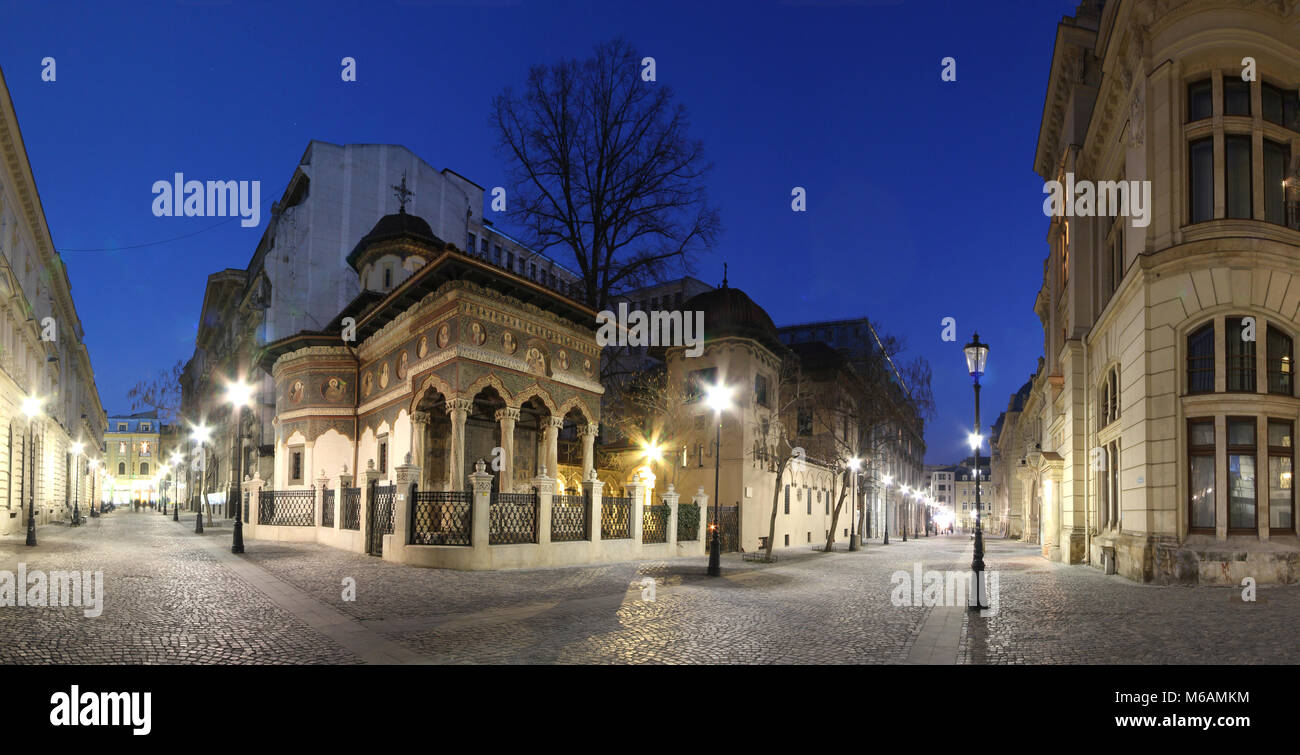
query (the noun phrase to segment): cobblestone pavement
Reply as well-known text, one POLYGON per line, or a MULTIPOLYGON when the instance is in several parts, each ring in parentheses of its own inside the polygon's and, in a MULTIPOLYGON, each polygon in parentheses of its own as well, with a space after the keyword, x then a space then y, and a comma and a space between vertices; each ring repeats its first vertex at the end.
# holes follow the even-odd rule
MULTIPOLYGON (((342 620, 351 648, 365 654, 367 638, 433 663, 818 663, 904 663, 930 618, 942 620, 944 608, 893 606, 891 577, 897 570, 968 570, 972 543, 963 535, 867 545, 863 552, 824 554, 788 548, 775 564, 745 563, 735 554, 724 555, 722 579, 704 577, 704 558, 504 572, 463 572, 410 568, 313 544, 249 541, 237 576, 226 553, 230 529, 221 526, 195 536, 192 519, 178 524, 159 514, 118 511, 78 528, 42 526, 38 548, 25 548, 20 537, 0 538, 0 569, 100 570, 105 574, 104 615, 86 619, 79 608, 0 608, 0 663, 359 663, 363 658, 337 643, 342 620), (344 600, 344 579, 356 580, 355 600, 344 600), (653 601, 642 598, 646 578, 654 579, 653 601)), ((1300 650, 1282 640, 1300 617, 1300 587, 1260 588, 1258 603, 1242 604, 1239 589, 1141 586, 1087 567, 1067 567, 1042 560, 1034 547, 991 538, 986 562, 998 576, 998 611, 989 617, 962 611, 960 640, 924 653, 962 663, 1297 663, 1300 650)))

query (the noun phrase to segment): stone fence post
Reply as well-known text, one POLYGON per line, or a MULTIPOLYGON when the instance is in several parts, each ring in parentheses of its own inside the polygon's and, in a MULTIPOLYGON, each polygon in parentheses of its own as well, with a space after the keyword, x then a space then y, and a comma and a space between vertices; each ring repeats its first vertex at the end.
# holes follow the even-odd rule
POLYGON ((602 499, 603 482, 598 479, 594 469, 589 472, 588 477, 582 484, 584 495, 588 502, 588 540, 595 545, 601 541, 602 499))
POLYGON ((255 537, 259 519, 260 505, 260 495, 265 484, 258 470, 253 478, 245 482, 243 486, 249 497, 249 521, 243 526, 245 537, 255 537))
POLYGON ((329 479, 326 472, 323 468, 315 482, 314 525, 318 530, 322 526, 324 499, 325 490, 329 483, 329 479))
POLYGON ((490 542, 490 514, 491 494, 493 474, 486 472, 486 463, 480 458, 475 464, 475 471, 469 475, 472 492, 472 520, 471 547, 477 552, 481 552, 486 561, 490 542))
POLYGON ((404 562, 404 551, 409 541, 409 524, 415 498, 410 494, 420 479, 421 467, 412 463, 412 455, 408 452, 405 456, 405 463, 395 467, 395 483, 393 517, 393 533, 384 537, 383 556, 385 560, 404 562))
POLYGON ((661 495, 661 500, 663 504, 668 506, 669 512, 667 522, 666 542, 671 546, 675 545, 677 541, 678 520, 679 512, 679 494, 675 491, 675 484, 669 483, 666 489, 661 495))
POLYGON ((349 473, 347 465, 344 464, 341 473, 337 479, 336 485, 334 507, 334 528, 337 530, 341 528, 341 517, 344 495, 344 491, 352 486, 353 475, 349 473))
POLYGON ((383 476, 381 472, 375 468, 374 460, 367 460, 367 468, 362 476, 361 487, 361 497, 359 529, 362 535, 361 540, 363 545, 362 552, 366 552, 369 546, 368 514, 373 502, 369 499, 372 494, 372 483, 377 483, 383 476))
POLYGON ((543 464, 540 474, 533 478, 532 483, 536 490, 537 503, 536 522, 537 529, 535 541, 539 545, 549 545, 551 541, 551 525, 553 508, 553 499, 556 482, 555 478, 547 477, 546 468, 543 464))
POLYGON ((625 486, 627 494, 631 501, 630 510, 629 534, 634 543, 634 548, 639 551, 643 542, 644 507, 646 486, 637 477, 633 481, 625 486))
POLYGON ((698 521, 698 529, 697 544, 701 553, 706 553, 708 550, 709 520, 708 511, 708 497, 701 485, 698 489, 692 501, 697 505, 699 514, 698 521))

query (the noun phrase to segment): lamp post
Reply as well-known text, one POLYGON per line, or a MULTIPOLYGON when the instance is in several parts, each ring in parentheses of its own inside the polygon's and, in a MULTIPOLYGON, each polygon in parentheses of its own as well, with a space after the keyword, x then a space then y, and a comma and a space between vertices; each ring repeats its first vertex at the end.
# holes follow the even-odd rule
POLYGON ((720 576, 720 543, 719 539, 720 513, 720 442, 723 411, 729 407, 731 390, 719 383, 708 389, 706 402, 715 411, 717 423, 715 446, 715 483, 714 512, 707 575, 712 576, 720 576))
POLYGON ((231 552, 235 554, 244 554, 242 527, 241 487, 243 472, 242 467, 243 457, 242 436, 244 411, 252 396, 252 387, 241 380, 228 385, 226 398, 235 410, 235 425, 236 429, 235 438, 236 453, 232 491, 232 496, 235 506, 231 552))
POLYGON ((901 509, 900 515, 903 519, 901 528, 902 532, 902 541, 907 543, 907 520, 906 509, 908 500, 913 492, 910 486, 902 486, 902 492, 901 509))
POLYGON ((848 466, 851 471, 852 485, 852 495, 849 515, 850 525, 850 532, 848 546, 848 551, 857 551, 857 546, 855 542, 854 521, 856 514, 856 506, 857 474, 862 462, 857 457, 853 457, 848 462, 848 466))
POLYGON ((889 545, 889 533, 888 529, 890 500, 889 502, 889 489, 892 484, 892 475, 886 474, 882 478, 886 488, 884 500, 882 502, 882 528, 883 532, 882 545, 889 545))
POLYGON ((24 465, 23 476, 25 481, 31 483, 27 486, 29 503, 25 545, 30 546, 37 546, 34 509, 35 499, 35 463, 29 463, 30 456, 34 453, 35 445, 34 426, 36 417, 40 414, 42 401, 33 396, 22 399, 22 410, 28 419, 27 433, 24 442, 24 465))
MULTIPOLYGON (((173 452, 171 459, 172 464, 173 496, 174 499, 172 505, 173 521, 179 521, 179 497, 176 490, 179 486, 179 475, 174 471, 179 469, 183 458, 179 452, 173 452)), ((188 494, 188 487, 186 491, 188 494)))
MULTIPOLYGON (((206 484, 206 455, 204 445, 210 435, 210 430, 206 425, 200 424, 193 429, 191 437, 198 445, 200 456, 200 497, 206 484)), ((204 533, 203 522, 203 511, 201 498, 197 506, 197 513, 195 533, 200 534, 204 533)))
POLYGON ((980 411, 979 407, 980 387, 980 379, 985 370, 989 348, 987 344, 981 343, 978 338, 978 333, 974 333, 972 340, 964 348, 968 371, 973 381, 974 393, 974 431, 971 436, 971 443, 975 459, 975 503, 976 507, 974 552, 972 564, 976 602, 971 608, 975 610, 984 608, 982 573, 985 569, 981 514, 981 486, 979 472, 979 455, 982 442, 980 435, 980 411))
POLYGON ((95 505, 96 501, 96 481, 99 469, 101 463, 99 459, 94 459, 89 462, 89 472, 91 487, 89 505, 89 514, 90 518, 97 518, 99 515, 95 505))
POLYGON ((161 506, 160 505, 159 510, 164 516, 167 512, 167 480, 171 470, 168 462, 162 462, 159 467, 157 481, 161 506))
POLYGON ((73 520, 73 525, 80 525, 81 521, 79 506, 79 481, 81 470, 81 456, 84 449, 84 444, 78 441, 72 444, 71 449, 73 456, 74 465, 73 496, 74 505, 73 520))

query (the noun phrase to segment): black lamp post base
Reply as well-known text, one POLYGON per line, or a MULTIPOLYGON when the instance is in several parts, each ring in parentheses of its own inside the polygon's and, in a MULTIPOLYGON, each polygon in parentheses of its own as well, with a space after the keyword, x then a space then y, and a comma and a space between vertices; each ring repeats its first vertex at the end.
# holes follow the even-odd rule
POLYGON ((195 533, 198 534, 202 534, 204 531, 203 520, 203 516, 201 510, 197 515, 195 533))
POLYGON ((717 533, 715 529, 710 542, 710 550, 708 568, 707 572, 708 576, 720 576, 720 545, 717 533))
POLYGON ((179 505, 174 505, 172 510, 173 514, 173 521, 179 522, 179 505))
POLYGON ((231 550, 232 554, 240 554, 244 553, 244 547, 242 531, 242 523, 240 517, 236 516, 234 521, 233 530, 233 540, 231 550))
POLYGON ((36 546, 37 542, 36 531, 34 519, 34 515, 29 515, 27 526, 25 544, 27 546, 36 546))

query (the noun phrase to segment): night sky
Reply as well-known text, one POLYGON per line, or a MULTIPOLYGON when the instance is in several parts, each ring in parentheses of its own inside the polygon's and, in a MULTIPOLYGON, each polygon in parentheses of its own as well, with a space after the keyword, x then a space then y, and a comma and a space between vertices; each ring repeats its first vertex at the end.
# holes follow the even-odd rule
POLYGON ((595 43, 622 35, 657 64, 658 83, 672 87, 715 166, 708 190, 725 227, 715 251, 694 261, 698 278, 717 284, 728 261, 731 285, 744 289, 780 323, 867 316, 931 362, 939 414, 927 427, 928 463, 954 462, 965 455, 973 400, 960 349, 975 328, 992 347, 983 395, 986 428, 1034 369, 1043 337, 1032 308, 1046 252, 1042 183, 1031 168, 1057 22, 1077 6, 1076 0, 973 2, 806 1, 770 2, 410 2, 397 3, 134 3, 128 12, 107 3, 0 3, 0 57, 54 240, 66 262, 105 410, 127 412, 126 391, 140 378, 190 357, 207 274, 248 264, 270 212, 309 141, 404 144, 437 169, 450 168, 487 187, 504 183, 505 169, 487 122, 490 99, 508 85, 521 85, 531 64, 589 55, 595 43), (261 180, 262 225, 241 229, 238 219, 153 217, 151 185, 178 172, 199 180, 261 180), (357 83, 340 81, 340 59, 357 58, 357 83), (940 341, 941 319, 957 318, 958 343, 940 341), (807 189, 808 212, 791 212, 791 188, 807 189), (957 59, 957 82, 940 82, 940 60, 957 59), (41 60, 57 60, 57 82, 41 82, 41 60))

